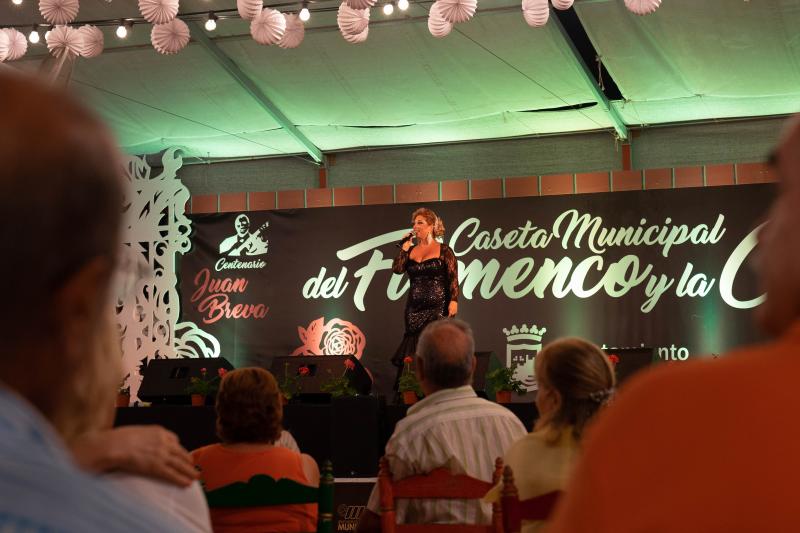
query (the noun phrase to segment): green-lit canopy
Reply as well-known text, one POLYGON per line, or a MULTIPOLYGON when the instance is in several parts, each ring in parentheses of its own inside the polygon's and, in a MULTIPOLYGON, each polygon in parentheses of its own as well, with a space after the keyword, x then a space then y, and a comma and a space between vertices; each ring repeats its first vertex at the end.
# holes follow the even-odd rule
MULTIPOLYGON (((373 7, 368 41, 358 46, 346 43, 336 29, 336 1, 312 2, 313 13, 303 44, 292 50, 260 46, 249 37, 249 24, 237 18, 222 20, 210 36, 214 45, 237 66, 313 145, 323 152, 351 148, 448 142, 594 130, 614 131, 613 113, 607 112, 591 90, 590 81, 553 17, 545 28, 530 28, 523 20, 518 1, 480 0, 477 15, 442 40, 430 36, 425 22, 430 3, 412 4, 409 11, 388 17, 373 7)), ((800 112, 800 0, 665 0, 656 13, 641 18, 626 11, 622 0, 578 0, 573 9, 624 98, 611 103, 627 126, 800 112)), ((71 83, 111 122, 123 147, 131 153, 150 153, 175 145, 186 147, 189 155, 215 158, 304 153, 308 150, 225 70, 208 48, 194 41, 176 56, 160 56, 149 44, 150 25, 141 23, 124 42, 114 36, 114 27, 105 27, 106 51, 98 58, 76 60, 71 83)), ((78 21, 140 16, 135 2, 128 0, 82 0, 78 21)), ((18 7, 2 0, 0 25, 43 23, 33 0, 18 7)), ((181 13, 233 9, 236 0, 181 0, 181 13)), ((47 48, 31 44, 27 57, 15 64, 27 70, 39 69, 47 48)), ((284 4, 277 9, 296 12, 300 4, 284 4)))

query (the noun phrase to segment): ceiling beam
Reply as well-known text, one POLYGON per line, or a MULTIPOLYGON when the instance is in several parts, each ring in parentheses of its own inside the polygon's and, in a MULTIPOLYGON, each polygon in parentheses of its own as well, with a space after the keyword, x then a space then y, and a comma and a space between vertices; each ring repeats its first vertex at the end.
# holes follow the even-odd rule
POLYGON ((280 109, 233 60, 212 41, 201 27, 194 22, 188 20, 187 24, 190 28, 192 37, 195 41, 206 49, 218 65, 222 67, 278 124, 305 148, 306 152, 318 163, 323 163, 324 157, 322 151, 307 138, 288 118, 280 109))
POLYGON ((559 19, 557 15, 553 12, 551 7, 551 15, 549 18, 549 24, 554 24, 560 33, 572 56, 586 84, 591 91, 596 101, 604 111, 617 133, 618 138, 624 141, 629 139, 629 132, 621 116, 598 86, 588 67, 581 56, 580 53, 559 19))

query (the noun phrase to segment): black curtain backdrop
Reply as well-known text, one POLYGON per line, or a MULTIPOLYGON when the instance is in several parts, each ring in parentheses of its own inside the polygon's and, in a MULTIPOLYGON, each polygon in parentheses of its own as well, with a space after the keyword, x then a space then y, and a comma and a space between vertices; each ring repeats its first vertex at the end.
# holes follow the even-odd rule
MULTIPOLYGON (((606 346, 652 346, 662 358, 676 360, 724 351, 760 339, 751 319, 759 292, 752 268, 756 227, 763 222, 775 190, 773 185, 742 186, 432 203, 428 205, 443 219, 447 232, 443 240, 453 248, 460 262, 459 317, 473 325, 477 351, 493 351, 501 363, 521 362, 521 376, 529 376, 533 357, 542 344, 564 336, 580 336, 606 346)), ((223 355, 236 366, 257 365, 269 367, 273 355, 356 353, 376 377, 378 391, 388 391, 395 373, 388 361, 402 338, 407 278, 391 274, 390 264, 398 249, 392 245, 410 228, 410 215, 419 205, 407 204, 248 212, 246 223, 239 213, 193 216, 193 248, 180 262, 181 321, 191 321, 219 339, 223 355), (245 239, 235 239, 237 219, 245 239)))

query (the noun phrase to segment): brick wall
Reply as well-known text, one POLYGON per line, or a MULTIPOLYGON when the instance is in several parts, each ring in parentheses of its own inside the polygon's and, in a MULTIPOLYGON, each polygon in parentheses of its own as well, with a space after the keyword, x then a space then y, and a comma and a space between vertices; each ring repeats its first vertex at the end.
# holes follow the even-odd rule
POLYGON ((370 185, 350 187, 200 195, 192 195, 188 208, 190 213, 209 213, 239 211, 401 203, 414 203, 457 200, 592 193, 618 191, 730 185, 774 182, 776 177, 764 162, 668 168, 533 176, 506 177, 490 179, 434 181, 410 184, 370 185))

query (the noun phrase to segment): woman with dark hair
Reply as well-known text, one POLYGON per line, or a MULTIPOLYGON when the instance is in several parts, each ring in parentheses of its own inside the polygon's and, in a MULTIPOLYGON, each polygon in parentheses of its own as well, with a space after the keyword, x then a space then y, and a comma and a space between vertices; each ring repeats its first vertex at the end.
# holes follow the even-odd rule
MULTIPOLYGON (((274 444, 281 437, 282 403, 277 382, 270 372, 260 368, 243 368, 229 372, 222 378, 216 401, 217 419, 217 432, 222 442, 194 450, 192 455, 200 473, 202 486, 207 494, 232 485, 244 486, 241 490, 257 492, 266 475, 274 480, 287 479, 303 485, 318 487, 320 474, 314 458, 274 444), (250 483, 258 475, 259 483, 250 483)), ((312 531, 316 529, 317 511, 315 504, 298 505, 211 508, 211 521, 215 532, 289 532, 312 531)))
POLYGON ((405 357, 414 355, 419 335, 426 325, 435 320, 446 317, 455 317, 458 310, 457 300, 459 296, 457 262, 455 256, 450 248, 436 240, 444 235, 444 226, 442 221, 431 209, 419 208, 412 213, 413 228, 404 241, 392 267, 393 272, 399 274, 406 273, 410 281, 410 287, 405 310, 405 331, 403 339, 392 359, 392 363, 398 367, 398 380, 402 370, 405 357))
MULTIPOLYGON (((557 340, 544 347, 535 357, 535 374, 538 385, 536 403, 539 413, 534 431, 512 444, 504 459, 504 463, 512 468, 520 501, 551 492, 564 489, 579 452, 579 445, 587 425, 612 396, 616 382, 613 366, 602 350, 590 342, 577 338, 566 338, 557 340)), ((522 533, 537 532, 544 522, 523 522, 522 533)), ((501 492, 501 486, 497 486, 487 494, 486 501, 497 501, 501 492)))

